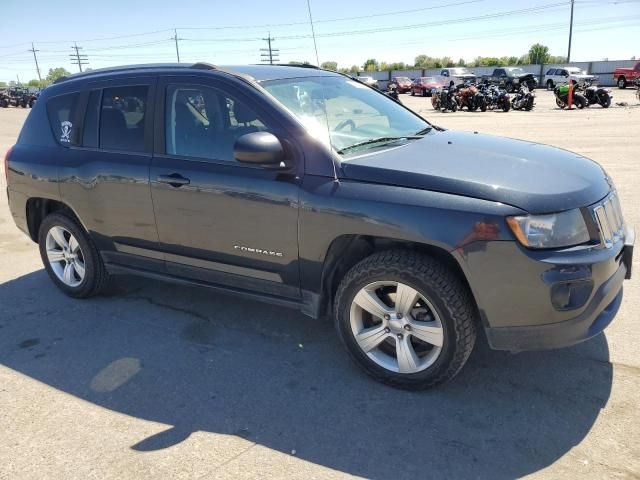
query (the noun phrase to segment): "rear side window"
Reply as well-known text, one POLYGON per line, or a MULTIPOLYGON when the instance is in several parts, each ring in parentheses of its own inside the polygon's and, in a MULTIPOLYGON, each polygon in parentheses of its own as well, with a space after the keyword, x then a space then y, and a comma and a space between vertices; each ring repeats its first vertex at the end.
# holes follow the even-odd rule
POLYGON ((143 152, 145 148, 144 136, 147 106, 148 86, 126 86, 125 87, 109 88, 103 90, 102 101, 100 112, 100 148, 133 152, 143 152))
POLYGON ((76 110, 79 102, 79 93, 73 93, 62 95, 51 98, 47 103, 47 111, 52 130, 55 138, 58 143, 64 146, 74 146, 79 144, 79 127, 75 121, 76 110))
POLYGON ((554 75, 556 70, 552 68, 547 71, 546 75, 554 75))

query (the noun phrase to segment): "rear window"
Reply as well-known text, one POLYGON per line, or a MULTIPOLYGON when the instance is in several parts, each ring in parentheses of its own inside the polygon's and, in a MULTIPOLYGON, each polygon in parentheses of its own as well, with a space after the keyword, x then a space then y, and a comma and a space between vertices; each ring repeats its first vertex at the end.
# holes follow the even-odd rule
POLYGON ((48 100, 47 105, 47 111, 50 124, 55 138, 58 143, 64 146, 74 146, 79 144, 79 125, 76 125, 75 118, 78 105, 79 93, 72 93, 54 97, 48 100))
POLYGON ((141 152, 145 151, 144 138, 144 131, 147 102, 148 86, 127 86, 126 87, 108 88, 103 91, 100 115, 100 148, 133 152, 141 152))

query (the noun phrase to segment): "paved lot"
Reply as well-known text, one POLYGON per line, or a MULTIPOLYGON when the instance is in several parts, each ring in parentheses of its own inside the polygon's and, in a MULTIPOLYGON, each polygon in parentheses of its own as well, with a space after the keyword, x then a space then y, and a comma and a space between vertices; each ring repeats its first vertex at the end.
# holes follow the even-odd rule
MULTIPOLYGON (((119 278, 107 295, 86 301, 74 301, 57 292, 43 271, 36 247, 13 226, 3 193, 0 204, 0 479, 33 478, 340 478, 350 475, 374 478, 510 478, 530 475, 535 478, 640 478, 640 413, 636 402, 640 388, 640 255, 636 255, 635 278, 625 285, 625 299, 620 314, 606 334, 578 346, 562 350, 514 355, 490 351, 482 340, 462 373, 450 384, 431 392, 407 393, 379 385, 359 373, 338 344, 330 324, 312 320, 293 311, 219 295, 204 289, 187 288, 130 278, 119 278)), ((619 186, 627 222, 640 227, 640 107, 630 91, 614 91, 616 101, 626 100, 631 106, 568 112, 557 110, 549 93, 540 91, 534 112, 433 113, 429 99, 401 96, 404 102, 440 125, 549 143, 584 154, 603 164, 619 186)), ((27 111, 0 108, 0 151, 6 150, 15 140, 27 111)))

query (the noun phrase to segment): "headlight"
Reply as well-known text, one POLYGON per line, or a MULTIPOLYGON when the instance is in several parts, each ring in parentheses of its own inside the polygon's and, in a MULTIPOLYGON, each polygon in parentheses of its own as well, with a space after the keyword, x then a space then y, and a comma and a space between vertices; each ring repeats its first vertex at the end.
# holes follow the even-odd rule
POLYGON ((590 241, 590 236, 580 210, 576 209, 558 213, 545 215, 532 215, 507 217, 507 223, 520 243, 527 247, 537 249, 566 247, 580 244, 590 241))

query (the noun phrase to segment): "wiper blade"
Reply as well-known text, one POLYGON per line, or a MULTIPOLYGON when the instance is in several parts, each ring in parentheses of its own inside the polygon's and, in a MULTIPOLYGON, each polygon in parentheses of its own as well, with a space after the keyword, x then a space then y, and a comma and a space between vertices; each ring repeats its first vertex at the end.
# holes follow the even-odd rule
POLYGON ((429 126, 419 131, 414 134, 416 136, 421 136, 425 135, 431 131, 432 129, 433 131, 433 126, 429 126))
POLYGON ((381 137, 370 139, 350 145, 337 151, 338 154, 346 153, 344 152, 363 146, 376 143, 392 142, 394 141, 408 139, 406 140, 414 139, 418 139, 423 138, 423 135, 404 135, 406 136, 385 137, 381 137))

